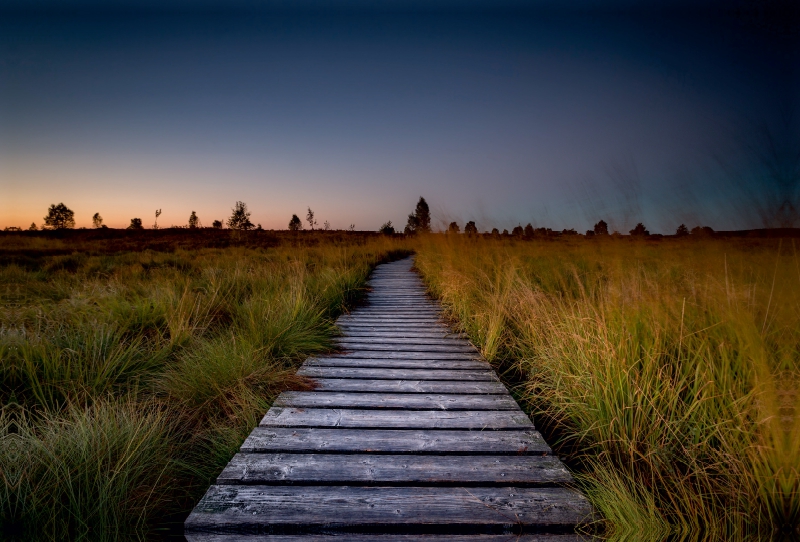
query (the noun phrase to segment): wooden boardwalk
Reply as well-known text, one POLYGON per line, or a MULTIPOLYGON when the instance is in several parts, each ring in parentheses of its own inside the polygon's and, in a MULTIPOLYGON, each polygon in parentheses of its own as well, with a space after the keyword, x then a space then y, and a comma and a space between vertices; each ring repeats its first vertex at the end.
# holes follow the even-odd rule
POLYGON ((283 392, 185 522, 186 538, 194 542, 232 542, 236 541, 311 542, 355 540, 409 541, 414 540, 556 542, 579 540, 573 533, 576 525, 590 520, 592 509, 583 495, 565 487, 572 478, 475 348, 465 338, 453 333, 439 318, 439 307, 427 297, 421 280, 411 269, 411 258, 379 266, 371 277, 368 304, 340 318, 342 354, 308 359, 298 371, 319 383, 314 392, 283 392))

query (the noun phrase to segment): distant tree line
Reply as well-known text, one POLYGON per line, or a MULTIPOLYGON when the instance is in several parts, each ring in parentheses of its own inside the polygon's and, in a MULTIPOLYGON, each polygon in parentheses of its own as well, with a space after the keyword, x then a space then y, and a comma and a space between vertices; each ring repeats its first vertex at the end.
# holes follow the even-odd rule
MULTIPOLYGON (((535 227, 529 222, 524 227, 520 224, 514 227, 510 233, 505 228, 502 233, 496 228, 482 234, 489 237, 532 238, 541 238, 579 235, 575 229, 554 230, 543 227, 535 227)), ((261 224, 254 224, 250 219, 251 213, 244 201, 237 201, 231 211, 231 215, 225 222, 216 219, 211 222, 211 228, 222 229, 226 224, 229 229, 243 231, 262 230, 261 224)), ((424 197, 420 197, 413 212, 409 214, 403 233, 408 236, 432 232, 430 207, 424 197)), ((75 228, 75 213, 63 203, 51 204, 43 221, 42 229, 60 230, 75 228)), ((676 230, 674 237, 701 237, 714 235, 714 230, 707 226, 695 226, 691 230, 684 224, 680 224, 676 230)), ((585 237, 620 237, 620 233, 616 231, 610 234, 608 223, 600 219, 592 229, 586 231, 585 237)), ((632 237, 644 238, 652 235, 641 221, 627 233, 632 237)), ((292 214, 287 227, 291 231, 303 231, 303 223, 297 214, 292 214)), ((188 218, 187 229, 195 229, 204 227, 194 209, 188 218)), ((314 231, 318 225, 314 211, 308 206, 305 219, 310 230, 314 231)), ((468 236, 478 236, 480 233, 475 221, 468 221, 464 226, 463 233, 468 236)), ((379 228, 378 232, 387 235, 393 235, 397 233, 392 221, 388 221, 379 228)), ((92 215, 92 226, 96 229, 108 228, 99 212, 92 215)), ((142 218, 131 218, 127 229, 136 230, 144 230, 142 218)), ((461 227, 453 220, 444 231, 448 234, 461 234, 461 227)), ((159 208, 155 213, 155 221, 152 228, 159 229, 158 219, 163 212, 159 208)), ((20 227, 6 227, 4 231, 23 231, 20 227)), ((35 222, 29 226, 28 231, 36 231, 38 228, 35 222)), ((323 225, 323 230, 330 230, 330 223, 326 220, 323 225)), ((349 231, 355 231, 355 225, 350 224, 349 231)))

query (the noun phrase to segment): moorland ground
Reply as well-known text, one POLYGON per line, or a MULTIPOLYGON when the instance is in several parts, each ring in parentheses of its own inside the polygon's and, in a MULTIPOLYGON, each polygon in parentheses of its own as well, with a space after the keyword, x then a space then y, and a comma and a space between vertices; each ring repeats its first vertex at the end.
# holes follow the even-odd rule
POLYGON ((614 538, 657 539, 673 534, 724 539, 762 537, 797 529, 800 506, 798 483, 800 348, 800 262, 792 239, 587 239, 577 236, 540 240, 433 234, 407 238, 340 232, 256 232, 165 230, 139 232, 99 231, 0 235, 0 400, 0 529, 24 538, 118 538, 121 532, 151 536, 155 527, 180 522, 281 390, 310 386, 293 372, 305 356, 332 349, 335 316, 357 301, 372 265, 414 249, 419 272, 452 319, 497 367, 560 454, 569 460, 581 485, 605 519, 602 532, 614 538))
POLYGON ((156 529, 182 520, 281 391, 308 388, 309 383, 293 373, 307 355, 332 350, 336 316, 359 298, 372 266, 405 252, 404 241, 376 235, 340 234, 284 235, 263 232, 156 232, 65 232, 55 235, 3 237, 4 257, 0 266, 0 401, 0 527, 4 535, 28 539, 118 539, 123 533, 151 537, 156 529))
POLYGON ((797 416, 800 399, 800 261, 794 239, 772 240, 695 238, 655 240, 571 238, 525 242, 434 235, 418 241, 416 263, 432 292, 441 299, 452 318, 466 331, 485 356, 517 383, 517 395, 556 441, 554 447, 576 467, 581 485, 606 520, 607 532, 622 538, 659 540, 674 535, 724 540, 769 538, 797 532, 800 509, 800 426, 797 416))

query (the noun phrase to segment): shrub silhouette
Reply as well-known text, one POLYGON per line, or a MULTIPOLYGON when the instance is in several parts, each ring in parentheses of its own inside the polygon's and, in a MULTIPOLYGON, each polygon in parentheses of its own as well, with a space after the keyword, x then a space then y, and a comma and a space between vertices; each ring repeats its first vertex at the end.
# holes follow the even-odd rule
POLYGON ((214 220, 212 223, 212 227, 215 229, 221 229, 223 228, 223 224, 222 221, 218 220, 214 220))
POLYGON ((533 237, 535 232, 533 226, 529 223, 525 226, 524 231, 524 233, 525 237, 533 237))
POLYGON ((198 227, 199 221, 195 211, 193 210, 190 215, 188 222, 188 227, 191 229, 195 229, 198 227))
POLYGON ((395 229, 392 224, 391 221, 388 221, 382 225, 379 230, 379 233, 381 233, 385 235, 391 235, 395 233, 395 229))
POLYGON ((600 220, 599 222, 594 225, 593 233, 596 235, 608 235, 609 233, 607 224, 604 220, 600 220))
POLYGON ((92 219, 93 227, 97 229, 102 228, 103 224, 103 219, 99 212, 97 212, 93 215, 92 219))
POLYGON ((511 235, 514 236, 518 236, 520 237, 524 235, 524 230, 522 226, 518 225, 512 229, 511 235))
POLYGON ((291 219, 288 225, 288 229, 291 231, 297 231, 302 230, 302 225, 301 221, 297 215, 293 214, 291 219))
POLYGON ((52 203, 48 210, 48 214, 44 218, 44 223, 43 227, 51 229, 69 229, 74 228, 75 224, 74 216, 74 212, 70 209, 62 202, 56 205, 52 203))
POLYGON ((647 236, 651 234, 645 227, 642 223, 638 223, 635 228, 629 231, 630 236, 647 236))
POLYGON ((142 223, 142 219, 140 218, 133 218, 132 217, 130 225, 126 228, 132 230, 140 230, 144 229, 142 223))
POLYGON ((494 237, 499 237, 500 234, 498 229, 497 228, 493 228, 491 231, 491 235, 494 237))
POLYGON ((460 232, 460 228, 457 223, 457 222, 454 221, 449 224, 448 228, 447 233, 451 233, 456 234, 460 232))
POLYGON ((474 221, 470 221, 465 225, 464 232, 464 233, 471 236, 471 235, 475 235, 479 232, 474 221))
POLYGON ((683 223, 678 226, 675 236, 679 237, 683 237, 689 235, 689 231, 687 227, 683 223))
POLYGON ((698 226, 691 229, 691 235, 696 236, 710 236, 714 233, 713 229, 707 226, 702 227, 698 226))
POLYGON ((247 205, 241 201, 237 201, 234 208, 233 207, 231 217, 227 220, 227 224, 230 229, 239 230, 249 230, 255 227, 254 225, 250 220, 251 213, 247 210, 247 205))

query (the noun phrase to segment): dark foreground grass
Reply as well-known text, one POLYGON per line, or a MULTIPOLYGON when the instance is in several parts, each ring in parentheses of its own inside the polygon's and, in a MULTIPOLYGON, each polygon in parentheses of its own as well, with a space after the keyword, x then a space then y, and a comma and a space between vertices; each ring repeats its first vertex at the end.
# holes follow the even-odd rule
POLYGON ((214 248, 200 248, 198 239, 160 232, 132 237, 74 232, 62 238, 18 235, 0 238, 0 250, 5 250, 0 272, 0 539, 116 539, 126 535, 148 537, 181 521, 281 390, 309 388, 309 382, 294 375, 297 364, 310 354, 329 351, 335 334, 334 317, 360 297, 364 282, 374 264, 404 253, 403 241, 367 235, 282 236, 265 232, 238 236, 233 232, 211 232, 214 248))

